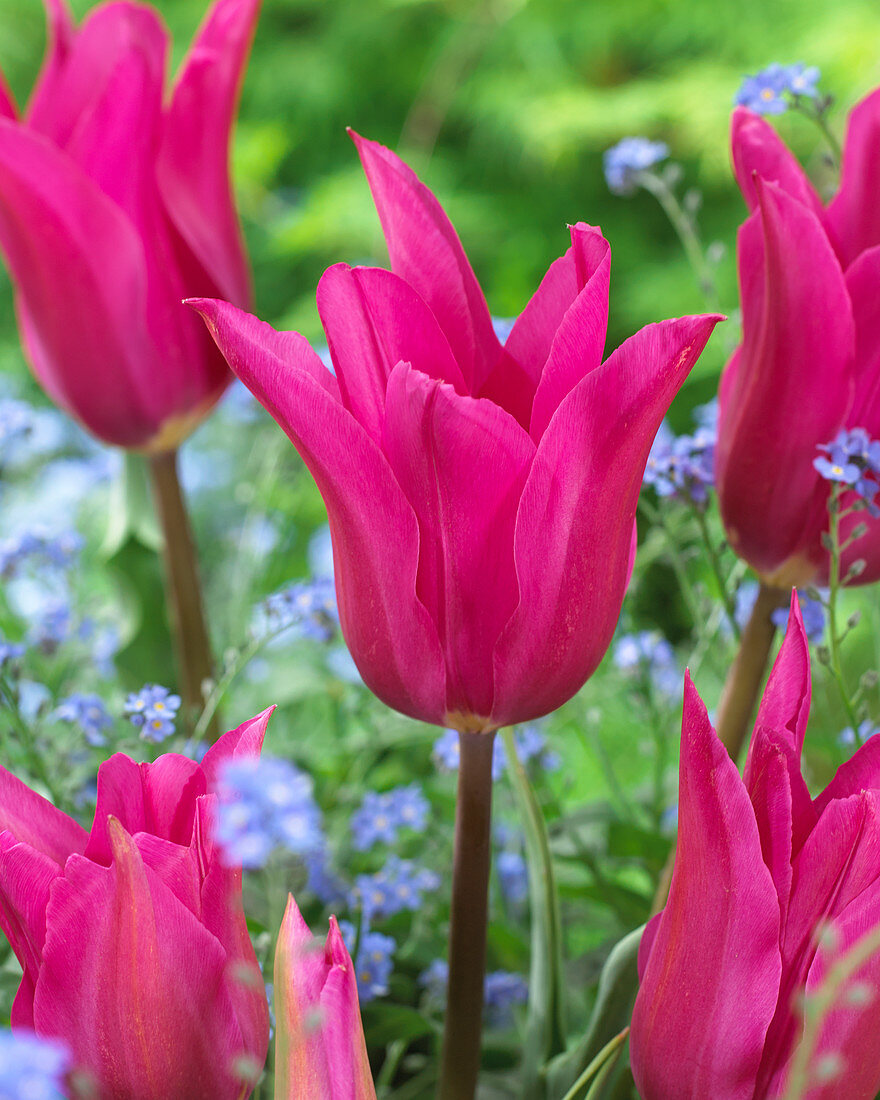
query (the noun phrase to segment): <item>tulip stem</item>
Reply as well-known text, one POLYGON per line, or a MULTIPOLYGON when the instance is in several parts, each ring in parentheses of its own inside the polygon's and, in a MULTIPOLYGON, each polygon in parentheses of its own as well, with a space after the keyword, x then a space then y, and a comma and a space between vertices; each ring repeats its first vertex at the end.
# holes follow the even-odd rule
MULTIPOLYGON (((774 611, 787 605, 791 597, 788 592, 761 582, 756 600, 742 634, 738 651, 725 682, 717 710, 716 729, 732 760, 737 761, 741 753, 764 678, 776 629, 771 617, 774 611)), ((674 847, 660 876, 650 912, 653 916, 665 907, 674 867, 674 847)))
MULTIPOLYGON (((163 536, 163 553, 168 614, 174 639, 179 675, 180 690, 187 715, 191 717, 203 707, 203 684, 213 677, 213 661, 204 612, 194 540, 178 476, 176 450, 150 455, 149 461, 155 508, 163 536)), ((216 740, 219 733, 219 724, 215 715, 208 730, 210 740, 216 740)))
POLYGON ((764 678, 776 629, 771 617, 775 610, 787 606, 791 597, 788 591, 761 583, 756 600, 742 634, 739 649, 726 679, 717 710, 716 726, 718 735, 733 760, 737 761, 741 753, 764 678))
POLYGON ((491 843, 492 758, 495 733, 460 733, 459 737, 460 751, 454 845, 449 954, 449 974, 438 1100, 471 1100, 475 1094, 480 1065, 491 843))

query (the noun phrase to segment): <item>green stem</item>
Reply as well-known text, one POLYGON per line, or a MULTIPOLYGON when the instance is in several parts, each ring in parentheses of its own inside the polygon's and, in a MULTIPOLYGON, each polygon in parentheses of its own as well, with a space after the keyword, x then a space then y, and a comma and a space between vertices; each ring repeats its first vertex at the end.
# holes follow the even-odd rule
POLYGON ((491 841, 492 760, 495 735, 493 731, 480 733, 459 733, 460 750, 455 828, 450 928, 448 990, 438 1094, 439 1100, 473 1100, 480 1069, 491 841))
POLYGON ((840 542, 840 501, 841 493, 837 484, 829 500, 829 591, 828 602, 830 666, 852 729, 858 737, 858 715, 847 686, 843 669, 841 650, 842 637, 838 629, 837 615, 840 590, 841 547, 840 542))
POLYGON ((678 582, 681 593, 686 603, 693 622, 697 626, 702 622, 704 617, 699 605, 690 580, 687 575, 678 552, 674 536, 660 509, 654 507, 645 499, 643 494, 639 501, 639 507, 645 514, 651 524, 660 528, 668 540, 670 548, 668 559, 678 582))
POLYGON ((842 161, 843 152, 840 142, 828 124, 824 111, 817 110, 807 105, 813 102, 805 97, 797 97, 795 101, 795 108, 817 125, 825 139, 831 152, 831 157, 834 163, 834 167, 839 171, 842 161))
POLYGON ((524 827, 529 881, 532 932, 527 1033, 524 1048, 522 1079, 523 1095, 537 1095, 540 1071, 552 1057, 565 1049, 565 1032, 562 985, 562 931, 554 869, 544 817, 525 769, 517 753, 512 729, 506 727, 502 732, 509 770, 524 827))
MULTIPOLYGON (((194 540, 178 476, 176 450, 150 455, 149 464, 156 512, 163 535, 163 552, 169 620, 172 627, 179 672, 181 694, 189 717, 202 710, 203 703, 203 683, 213 678, 213 661, 203 605, 194 540)), ((219 722, 215 713, 208 731, 212 742, 220 735, 219 722)))
POLYGON ((5 706, 19 738, 19 744, 24 751, 26 764, 34 777, 44 785, 55 805, 63 808, 65 802, 53 780, 44 758, 40 752, 32 729, 20 712, 16 694, 5 679, 0 676, 0 701, 5 706))
MULTIPOLYGON (((608 1071, 613 1066, 620 1051, 629 1033, 629 1027, 626 1027, 608 1042, 589 1064, 571 1088, 564 1096, 562 1100, 578 1100, 583 1090, 592 1078, 604 1070, 608 1071)), ((607 1071, 604 1078, 607 1079, 607 1071)))
POLYGON ((638 182, 656 198, 677 234, 696 276, 701 291, 712 309, 720 312, 721 303, 714 276, 704 254, 703 248, 692 219, 683 209, 674 193, 661 176, 653 172, 643 171, 637 174, 638 182))
POLYGON ((708 555, 710 564, 718 586, 726 615, 735 638, 738 642, 741 637, 741 631, 736 618, 736 611, 734 599, 731 595, 718 552, 710 531, 705 513, 696 503, 693 508, 708 555))

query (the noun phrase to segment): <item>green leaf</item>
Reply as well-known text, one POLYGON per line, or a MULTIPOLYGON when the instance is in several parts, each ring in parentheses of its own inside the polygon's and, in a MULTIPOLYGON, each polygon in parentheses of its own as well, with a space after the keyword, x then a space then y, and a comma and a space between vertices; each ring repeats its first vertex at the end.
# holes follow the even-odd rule
POLYGON ((586 1034, 575 1047, 553 1060, 546 1071, 547 1093, 548 1097, 563 1097, 570 1090, 601 1051, 628 1025, 633 1002, 638 984, 637 961, 638 950, 644 930, 643 924, 620 940, 611 951, 600 975, 597 999, 586 1034))

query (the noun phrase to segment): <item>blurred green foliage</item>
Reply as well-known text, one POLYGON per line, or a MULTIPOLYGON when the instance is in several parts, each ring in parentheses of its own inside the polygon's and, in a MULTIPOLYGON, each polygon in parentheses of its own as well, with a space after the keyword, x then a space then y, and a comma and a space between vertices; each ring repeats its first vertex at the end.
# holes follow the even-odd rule
MULTIPOLYGON (((637 133, 664 140, 684 167, 686 184, 702 190, 704 236, 728 247, 719 276, 725 307, 736 306, 732 250, 742 207, 728 168, 726 131, 731 99, 744 74, 773 61, 804 61, 822 68, 822 86, 846 106, 880 79, 880 10, 872 0, 715 3, 711 0, 434 0, 265 0, 244 91, 234 153, 235 179, 256 275, 259 313, 273 322, 320 336, 313 291, 322 270, 332 262, 383 262, 383 245, 358 160, 344 133, 348 125, 397 149, 415 166, 449 209, 496 316, 516 315, 566 241, 565 223, 582 219, 601 226, 614 247, 610 341, 616 343, 648 321, 703 308, 700 294, 672 231, 648 194, 624 199, 609 194, 601 170, 601 152, 624 135, 637 133)), ((0 64, 20 103, 25 102, 41 58, 44 18, 39 0, 3 0, 0 10, 0 64)), ((159 0, 157 6, 173 33, 176 67, 207 5, 203 0, 159 0)), ((720 335, 704 356, 685 406, 709 396, 725 353, 720 335)), ((778 120, 783 135, 806 158, 816 150, 816 136, 806 119, 793 116, 778 120)), ((0 308, 3 341, 13 339, 6 288, 0 308)), ((74 0, 73 9, 82 18, 90 5, 74 0)))

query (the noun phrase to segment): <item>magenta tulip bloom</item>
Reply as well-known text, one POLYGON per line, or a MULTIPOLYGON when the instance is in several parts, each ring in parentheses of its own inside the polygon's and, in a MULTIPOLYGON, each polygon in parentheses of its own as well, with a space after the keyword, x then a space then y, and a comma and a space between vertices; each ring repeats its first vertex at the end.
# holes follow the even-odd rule
MULTIPOLYGON (((679 829, 674 872, 667 906, 647 927, 640 950, 641 983, 631 1024, 631 1064, 641 1100, 768 1100, 783 1094, 793 1053, 803 1031, 797 998, 818 987, 832 963, 880 920, 880 735, 873 737, 848 761, 818 798, 811 799, 801 773, 800 759, 810 702, 809 649, 797 601, 794 596, 786 636, 760 705, 743 779, 719 740, 692 683, 686 678, 680 766, 679 829), (832 947, 818 947, 818 933, 830 926, 832 947)), ((872 1100, 880 1086, 880 1046, 876 1039, 876 1006, 865 1011, 845 1001, 824 1020, 813 1065, 834 1054, 842 1070, 811 1087, 808 1100, 872 1100)), ((880 955, 875 955, 855 978, 880 987, 880 955)))
POLYGON ((361 1022, 354 966, 341 936, 335 917, 330 917, 330 931, 323 947, 314 938, 290 895, 276 950, 274 976, 276 1029, 275 1100, 376 1100, 361 1022))
POLYGON ((485 731, 548 713, 575 693, 594 670, 612 637, 629 575, 637 499, 647 454, 663 414, 707 340, 718 317, 690 317, 648 325, 603 361, 608 309, 609 247, 599 231, 581 223, 571 227, 571 247, 552 266, 502 347, 495 335, 485 299, 450 221, 433 195, 388 148, 355 136, 388 244, 392 271, 337 265, 326 271, 318 287, 318 304, 334 364, 335 378, 298 333, 279 333, 222 301, 196 301, 228 362, 290 436, 318 483, 330 516, 342 630, 365 683, 387 704, 411 716, 466 731, 485 731))
POLYGON ((119 0, 98 7, 75 29, 63 0, 46 0, 50 14, 50 43, 45 64, 24 117, 20 119, 0 80, 0 249, 12 275, 21 336, 35 374, 55 402, 106 443, 147 451, 172 450, 199 423, 223 392, 231 376, 204 328, 180 303, 184 296, 200 293, 223 296, 246 307, 251 301, 250 279, 230 187, 227 162, 229 134, 260 0, 217 0, 195 40, 168 101, 162 100, 170 40, 157 14, 147 6, 119 0))
MULTIPOLYGON (((744 333, 742 343, 727 365, 721 383, 716 475, 721 511, 732 547, 768 582, 783 587, 827 578, 827 554, 820 541, 826 527, 828 486, 813 467, 818 446, 834 439, 840 429, 863 428, 875 439, 880 433, 880 218, 876 197, 880 183, 880 91, 875 91, 854 108, 849 119, 840 190, 825 208, 799 165, 766 120, 741 107, 734 112, 732 126, 733 162, 737 179, 752 213, 739 232, 738 257, 744 333)), ((880 578, 880 524, 869 520, 869 533, 846 552, 843 570, 855 559, 867 560, 859 584, 880 578)), ((845 522, 844 534, 867 517, 862 514, 845 522)))
POLYGON ((265 990, 241 908, 241 869, 225 865, 212 839, 213 790, 219 765, 231 756, 259 753, 270 710, 223 736, 198 763, 176 754, 166 754, 151 764, 138 764, 124 754, 115 754, 99 768, 97 808, 91 834, 0 767, 0 923, 24 971, 12 1012, 12 1024, 61 1041, 71 1050, 73 1063, 97 1079, 101 1100, 239 1100, 248 1095, 265 1059, 268 1043, 268 1012, 265 990))

